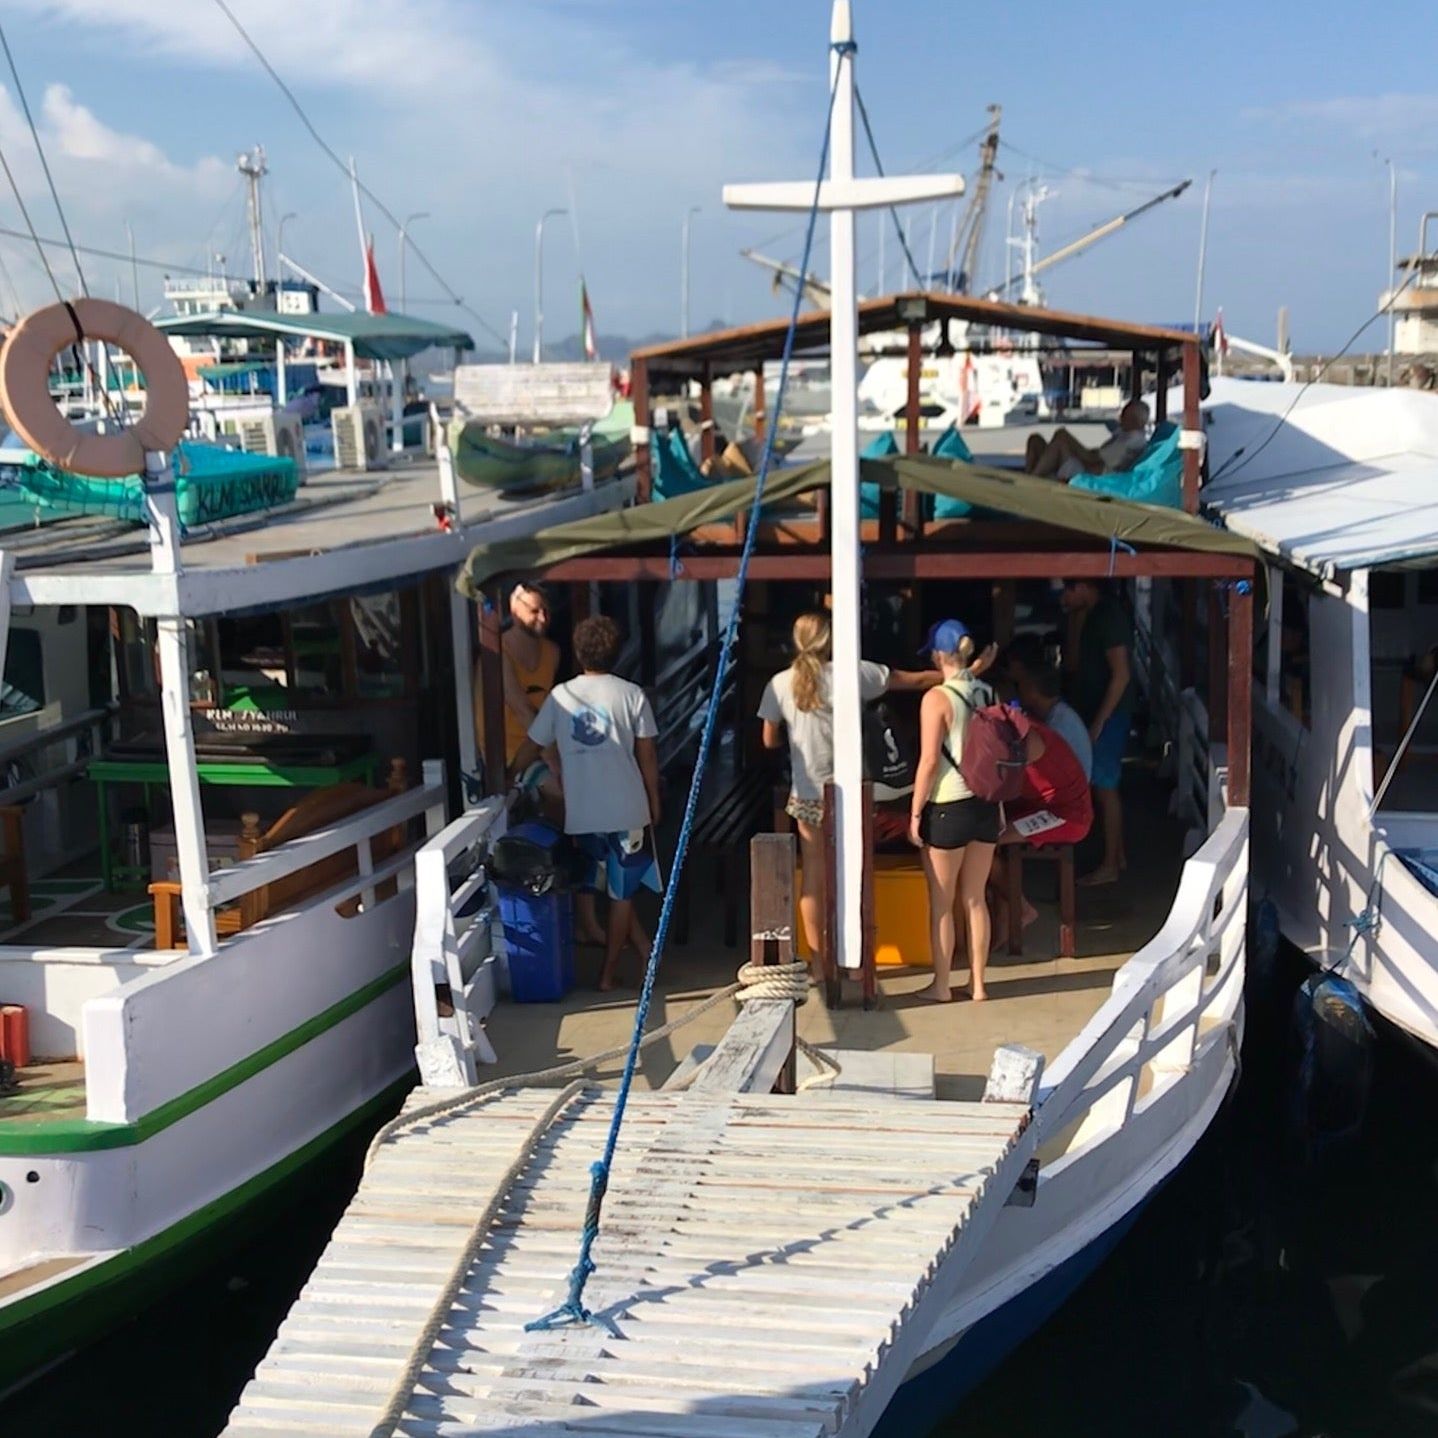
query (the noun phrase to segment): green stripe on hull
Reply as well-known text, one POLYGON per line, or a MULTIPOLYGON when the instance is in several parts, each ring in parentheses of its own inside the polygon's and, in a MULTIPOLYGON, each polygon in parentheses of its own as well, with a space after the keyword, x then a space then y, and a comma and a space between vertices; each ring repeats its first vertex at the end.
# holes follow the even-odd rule
POLYGON ((218 1257, 243 1231, 244 1210, 258 1204, 355 1130, 395 1107, 413 1082, 412 1073, 391 1084, 353 1112, 269 1168, 156 1235, 102 1263, 0 1309, 0 1393, 142 1310, 199 1265, 206 1249, 218 1257))
POLYGON ((369 1005, 408 976, 408 962, 392 967, 371 982, 260 1049, 133 1122, 115 1123, 70 1119, 0 1125, 0 1156, 23 1156, 85 1152, 135 1145, 199 1110, 369 1005))

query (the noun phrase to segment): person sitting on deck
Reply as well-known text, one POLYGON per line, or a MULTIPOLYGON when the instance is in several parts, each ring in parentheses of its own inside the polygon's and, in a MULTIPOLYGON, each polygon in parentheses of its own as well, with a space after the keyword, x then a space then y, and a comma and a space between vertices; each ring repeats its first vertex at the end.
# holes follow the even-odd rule
POLYGON ((1125 472, 1133 468, 1145 448, 1149 411, 1145 402, 1136 399, 1128 402, 1120 412, 1117 431, 1097 449, 1085 446, 1066 429, 1060 427, 1046 442, 1041 435, 1031 435, 1026 450, 1025 472, 1066 482, 1079 473, 1106 474, 1125 472))
POLYGON ((1025 634, 1015 639, 1005 650, 1002 665, 1006 678, 1025 713, 1047 725, 1065 740, 1081 767, 1086 781, 1091 778, 1093 754, 1088 728, 1075 709, 1061 697, 1061 674, 1045 654, 1043 644, 1037 635, 1025 634))
MULTIPOLYGON (((1051 667, 1039 679, 1026 672, 1023 682, 1014 684, 1020 695, 1013 708, 1015 724, 1024 738, 1027 763, 1024 773, 1024 792, 1019 799, 1004 807, 1005 827, 1001 833, 991 875, 995 904, 994 945, 1007 942, 1009 914, 1005 901, 1003 847, 1022 843, 1035 847, 1076 844, 1088 834, 1094 814, 1088 772, 1064 736, 1051 725, 1035 717, 1030 705, 1042 704, 1058 686, 1058 677, 1051 667)), ((1025 898, 1020 922, 1025 928, 1037 918, 1037 912, 1025 898)))
POLYGON ((574 838, 590 869, 579 906, 594 926, 593 896, 603 888, 610 900, 599 989, 607 991, 615 986, 620 954, 627 942, 647 965, 650 943, 635 913, 633 900, 641 888, 661 891, 652 830, 661 815, 656 721, 648 698, 640 687, 610 673, 621 646, 620 630, 610 617, 596 616, 579 622, 573 634, 574 657, 582 673, 550 691, 535 718, 515 763, 528 763, 545 749, 557 754, 564 805, 565 832, 574 838))
MULTIPOLYGON (((767 750, 783 750, 787 728, 792 790, 784 809, 798 829, 802 874, 799 908, 812 963, 817 965, 823 942, 825 860, 823 847, 824 787, 834 776, 831 676, 832 633, 830 615, 816 611, 800 615, 791 629, 795 656, 790 667, 773 676, 765 687, 757 712, 763 724, 763 743, 767 750)), ((869 703, 889 691, 927 690, 941 683, 942 675, 936 670, 911 672, 861 660, 859 674, 862 702, 869 703)))

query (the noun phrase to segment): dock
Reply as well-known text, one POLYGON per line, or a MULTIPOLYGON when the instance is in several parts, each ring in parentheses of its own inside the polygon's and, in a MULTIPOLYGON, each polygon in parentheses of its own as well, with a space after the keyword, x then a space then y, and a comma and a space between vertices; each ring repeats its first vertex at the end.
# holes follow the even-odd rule
MULTIPOLYGON (((380 1146, 353 1202, 232 1415, 226 1438, 284 1434, 368 1438, 414 1354, 422 1366, 395 1434, 440 1435, 604 1433, 693 1438, 807 1438, 869 1434, 924 1345, 924 1339, 1021 1174, 1028 1155, 1026 1103, 932 1101, 890 1093, 718 1091, 700 1082, 683 1091, 633 1092, 612 1175, 586 1300, 598 1322, 529 1333, 524 1326, 563 1302, 579 1242, 592 1163, 601 1150, 615 1095, 596 1086, 576 1093, 544 1130, 504 1192, 504 1181, 557 1096, 553 1088, 518 1088, 416 1123, 380 1146), (432 1348, 416 1356, 416 1345, 481 1217, 497 1202, 496 1212, 432 1348)), ((413 1098, 411 1107, 436 1100, 432 1089, 413 1098)))

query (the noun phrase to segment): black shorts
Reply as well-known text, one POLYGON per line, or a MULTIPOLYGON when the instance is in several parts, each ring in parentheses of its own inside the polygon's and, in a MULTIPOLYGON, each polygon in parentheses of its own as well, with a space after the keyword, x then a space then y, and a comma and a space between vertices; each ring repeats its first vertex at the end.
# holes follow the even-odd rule
POLYGON ((946 850, 960 849, 973 842, 997 844, 1000 830, 1000 817, 998 805, 971 797, 946 803, 928 802, 920 814, 920 836, 925 846, 946 850))

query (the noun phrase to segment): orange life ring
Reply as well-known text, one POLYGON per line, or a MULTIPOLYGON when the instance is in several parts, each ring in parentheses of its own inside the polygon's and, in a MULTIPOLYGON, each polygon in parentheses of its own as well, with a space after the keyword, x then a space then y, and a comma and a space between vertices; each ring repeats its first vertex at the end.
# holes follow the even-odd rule
POLYGON ((144 471, 146 451, 169 451, 187 429, 189 414, 188 388, 181 362, 165 337, 141 315, 112 301, 82 297, 68 305, 57 303, 26 315, 9 331, 0 354, 0 400, 14 429, 32 449, 53 464, 82 475, 116 479, 144 471), (76 342, 76 320, 86 338, 111 343, 130 355, 145 379, 145 405, 140 417, 119 432, 103 435, 81 432, 59 412, 49 392, 49 368, 57 353, 76 342))

